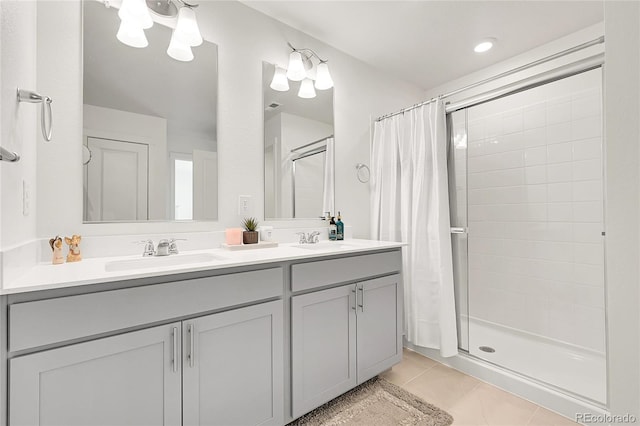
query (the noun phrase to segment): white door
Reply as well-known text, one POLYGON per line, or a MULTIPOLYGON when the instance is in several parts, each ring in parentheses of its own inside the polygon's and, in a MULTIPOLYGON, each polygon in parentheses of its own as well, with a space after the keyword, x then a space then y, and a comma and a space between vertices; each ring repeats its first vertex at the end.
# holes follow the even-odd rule
POLYGON ((361 383, 375 376, 401 361, 402 353, 402 289, 399 274, 370 280, 357 284, 357 355, 358 383, 361 383))
POLYGON ((280 300, 193 319, 183 322, 184 357, 183 362, 183 425, 226 425, 282 425, 284 416, 283 399, 283 306, 280 300))
POLYGON ((53 425, 76 426, 108 425, 112 426, 165 425, 181 425, 180 322, 147 329, 14 358, 9 361, 9 399, 10 425, 53 425))
POLYGON ((87 146, 91 152, 91 160, 87 165, 87 170, 85 202, 85 221, 148 220, 148 145, 144 144, 93 137, 87 137, 87 146))
POLYGON ((292 406, 293 416, 295 419, 352 388, 356 385, 356 332, 355 285, 339 287, 292 297, 292 349, 292 406))
POLYGON ((218 214, 218 189, 217 152, 198 150, 193 150, 193 220, 217 220, 218 214))

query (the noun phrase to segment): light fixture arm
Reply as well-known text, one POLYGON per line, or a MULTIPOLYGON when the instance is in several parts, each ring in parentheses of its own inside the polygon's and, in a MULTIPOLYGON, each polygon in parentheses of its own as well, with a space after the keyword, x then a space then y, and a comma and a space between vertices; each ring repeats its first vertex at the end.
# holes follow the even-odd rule
POLYGON ((316 52, 311 49, 307 48, 298 49, 294 48, 290 42, 287 42, 287 44, 293 51, 300 52, 304 52, 307 59, 313 56, 314 56, 318 59, 320 63, 325 63, 329 60, 325 60, 320 57, 316 52))
POLYGON ((183 5, 192 9, 199 7, 199 4, 191 3, 188 2, 184 0, 174 0, 177 2, 182 4, 183 5))

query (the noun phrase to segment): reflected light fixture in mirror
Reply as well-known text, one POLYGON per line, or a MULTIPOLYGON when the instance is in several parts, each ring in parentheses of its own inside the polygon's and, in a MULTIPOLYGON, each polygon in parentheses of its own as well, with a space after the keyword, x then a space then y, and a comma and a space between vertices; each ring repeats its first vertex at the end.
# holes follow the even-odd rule
POLYGON ((333 83, 326 60, 320 58, 318 54, 309 48, 296 49, 288 42, 288 46, 293 50, 290 55, 288 67, 286 70, 282 67, 276 66, 272 81, 270 86, 273 90, 280 91, 288 91, 289 87, 288 80, 295 81, 302 81, 298 93, 299 97, 308 99, 316 96, 315 89, 322 90, 326 90, 333 87, 333 83), (310 60, 315 57, 318 61, 317 66, 310 60))
POLYGON ((177 16, 177 21, 167 49, 167 54, 175 60, 186 62, 194 59, 191 47, 202 45, 203 41, 197 22, 194 9, 199 5, 187 3, 183 0, 123 0, 118 13, 121 22, 117 35, 117 39, 126 45, 137 48, 143 48, 149 45, 143 30, 152 28, 153 22, 151 17, 150 10, 163 17, 172 18, 177 16))

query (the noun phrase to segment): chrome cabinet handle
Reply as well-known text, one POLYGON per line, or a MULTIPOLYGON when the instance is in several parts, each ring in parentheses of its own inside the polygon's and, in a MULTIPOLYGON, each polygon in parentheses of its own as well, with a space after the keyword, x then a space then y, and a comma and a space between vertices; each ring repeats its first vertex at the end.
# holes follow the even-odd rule
POLYGON ((466 234, 467 232, 467 228, 463 227, 451 227, 450 229, 450 233, 453 234, 466 234))
POLYGON ((355 311, 357 310, 356 306, 357 302, 357 297, 356 288, 354 287, 351 291, 354 295, 354 305, 350 308, 355 311))
POLYGON ((360 302, 361 302, 358 306, 361 308, 361 312, 364 312, 364 285, 362 285, 358 288, 361 292, 361 298, 360 302))
POLYGON ((193 324, 188 324, 187 328, 188 332, 189 344, 189 353, 188 357, 189 361, 189 365, 192 369, 193 368, 195 363, 195 355, 194 351, 195 347, 194 342, 194 328, 193 324))
POLYGON ((173 352, 172 364, 172 368, 173 372, 177 372, 178 368, 177 364, 178 362, 178 329, 177 327, 173 327, 172 333, 173 341, 172 354, 173 352))

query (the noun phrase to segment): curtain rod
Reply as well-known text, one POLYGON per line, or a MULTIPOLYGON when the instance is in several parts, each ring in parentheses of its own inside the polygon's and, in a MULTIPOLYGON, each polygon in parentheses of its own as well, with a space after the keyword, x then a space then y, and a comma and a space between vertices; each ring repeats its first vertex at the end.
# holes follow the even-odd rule
POLYGON ((326 140, 327 139, 331 138, 335 135, 332 134, 332 135, 327 136, 317 140, 298 147, 291 150, 290 152, 295 152, 301 149, 318 143, 326 140))
POLYGON ((395 116, 433 102, 438 99, 446 98, 462 92, 516 73, 545 63, 576 52, 598 44, 602 44, 605 40, 605 36, 600 37, 565 50, 526 64, 474 83, 419 103, 392 113, 381 116, 374 120, 376 122, 395 116))

